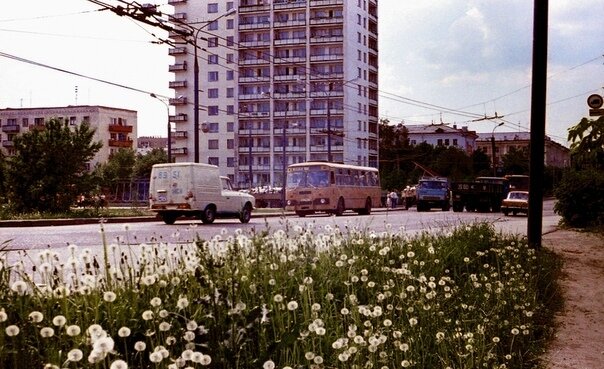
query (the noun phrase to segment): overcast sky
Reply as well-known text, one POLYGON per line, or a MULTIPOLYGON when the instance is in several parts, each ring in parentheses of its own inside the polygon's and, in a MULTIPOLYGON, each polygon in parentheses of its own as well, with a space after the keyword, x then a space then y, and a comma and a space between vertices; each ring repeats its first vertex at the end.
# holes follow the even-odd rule
MULTIPOLYGON (((379 0, 379 38, 380 116, 396 123, 416 124, 441 122, 466 126, 479 132, 491 132, 499 121, 473 121, 467 114, 453 114, 451 109, 483 116, 504 115, 505 125, 496 132, 528 130, 530 118, 533 2, 528 0, 420 0, 379 0)), ((172 96, 174 92, 167 87, 172 77, 167 68, 173 59, 167 55, 167 46, 150 43, 156 39, 149 33, 163 33, 109 12, 97 12, 98 7, 85 0, 29 0, 10 2, 0 5, 0 52, 80 74, 164 96, 172 96)), ((602 27, 604 0, 550 0, 549 42, 547 134, 558 142, 565 142, 567 129, 588 115, 587 98, 592 93, 604 94, 604 33, 602 27)), ((114 106, 138 111, 138 135, 165 135, 166 106, 144 93, 109 85, 0 56, 0 108, 18 107, 61 106, 79 104, 114 106)), ((171 12, 171 7, 162 4, 160 9, 171 12)))

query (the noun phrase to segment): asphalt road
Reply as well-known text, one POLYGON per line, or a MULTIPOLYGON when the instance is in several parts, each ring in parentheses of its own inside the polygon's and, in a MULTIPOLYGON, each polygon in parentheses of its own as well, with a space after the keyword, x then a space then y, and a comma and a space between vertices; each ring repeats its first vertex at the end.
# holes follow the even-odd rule
MULTIPOLYGON (((361 216, 349 211, 340 217, 323 215, 309 216, 302 218, 294 216, 276 216, 266 217, 256 216, 247 224, 242 224, 237 220, 217 220, 214 224, 206 225, 198 221, 178 221, 173 225, 166 225, 160 221, 152 221, 144 222, 70 225, 52 226, 9 227, 0 227, 0 242, 8 250, 36 250, 48 248, 55 250, 65 248, 70 244, 92 248, 102 246, 104 237, 106 244, 133 245, 160 241, 172 243, 193 241, 198 237, 208 239, 224 230, 230 234, 237 229, 262 231, 267 228, 274 230, 296 225, 305 225, 310 222, 320 225, 329 225, 342 227, 354 227, 382 231, 389 227, 396 229, 403 227, 408 233, 416 233, 424 231, 433 231, 461 224, 481 221, 492 222, 497 229, 506 233, 526 234, 527 224, 527 216, 504 216, 500 213, 473 213, 463 212, 459 213, 433 210, 429 212, 418 212, 413 208, 409 210, 396 209, 396 210, 375 209, 371 215, 361 216)), ((543 208, 543 232, 547 233, 555 229, 560 217, 553 213, 553 200, 545 200, 543 208)))

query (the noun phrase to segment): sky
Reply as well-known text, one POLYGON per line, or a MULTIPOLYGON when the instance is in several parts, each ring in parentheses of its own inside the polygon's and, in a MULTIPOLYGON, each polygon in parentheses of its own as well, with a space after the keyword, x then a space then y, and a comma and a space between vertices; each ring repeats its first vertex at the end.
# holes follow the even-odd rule
MULTIPOLYGON (((528 131, 530 126, 533 2, 528 0, 380 0, 378 9, 379 23, 379 65, 380 117, 393 123, 416 124, 444 123, 465 126, 478 132, 491 133, 500 121, 505 123, 496 132, 528 131), (496 115, 504 120, 475 120, 472 116, 492 117, 496 115)), ((149 95, 174 97, 167 84, 173 77, 167 67, 174 59, 168 55, 168 46, 156 44, 154 34, 165 38, 165 33, 107 11, 98 11, 99 7, 85 0, 29 0, 6 2, 0 6, 0 108, 54 107, 79 104, 112 106, 138 111, 138 136, 166 136, 167 105, 149 95), (78 76, 1 56, 6 54, 74 73, 78 76), (112 82, 125 87, 107 84, 81 76, 112 82)), ((601 28, 604 11, 604 0, 549 0, 549 25, 546 134, 556 141, 566 145, 567 129, 588 115, 587 97, 592 93, 604 94, 604 33, 601 28)), ((164 12, 173 11, 165 0, 157 3, 164 12)), ((105 0, 110 4, 119 4, 114 0, 105 0)))

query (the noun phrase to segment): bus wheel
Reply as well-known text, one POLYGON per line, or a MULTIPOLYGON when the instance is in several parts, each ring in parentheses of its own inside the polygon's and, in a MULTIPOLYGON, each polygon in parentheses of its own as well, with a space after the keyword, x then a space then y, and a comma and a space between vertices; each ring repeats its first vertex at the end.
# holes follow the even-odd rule
POLYGON ((359 215, 370 215, 372 206, 371 199, 367 197, 364 208, 362 208, 357 211, 359 215))
POLYGON ((345 210, 344 198, 340 198, 338 201, 338 203, 334 213, 337 216, 341 216, 345 210))

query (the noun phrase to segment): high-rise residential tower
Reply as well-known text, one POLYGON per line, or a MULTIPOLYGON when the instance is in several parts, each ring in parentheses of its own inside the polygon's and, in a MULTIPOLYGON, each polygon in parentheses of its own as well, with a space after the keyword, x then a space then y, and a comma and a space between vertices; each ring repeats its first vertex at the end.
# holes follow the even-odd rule
POLYGON ((271 185, 281 186, 286 165, 315 159, 378 167, 378 69, 377 0, 254 0, 222 1, 168 0, 175 8, 173 17, 192 26, 193 32, 188 42, 175 31, 171 35, 175 46, 169 51, 176 59, 169 69, 175 73, 170 85, 176 93, 171 102, 176 108, 176 114, 170 118, 175 127, 172 151, 176 161, 198 161, 219 165, 222 174, 230 176, 239 187, 271 185), (198 76, 198 95, 195 99, 195 76, 198 76), (197 122, 195 118, 196 100, 199 106, 197 122), (195 53, 197 57, 199 69, 195 72, 195 53), (195 143, 196 136, 200 139, 197 149, 195 143))

